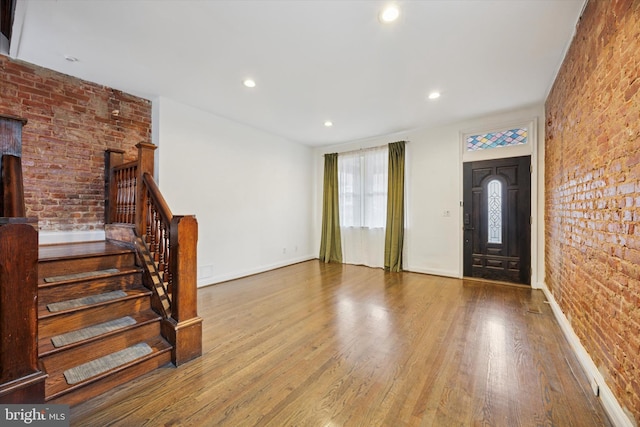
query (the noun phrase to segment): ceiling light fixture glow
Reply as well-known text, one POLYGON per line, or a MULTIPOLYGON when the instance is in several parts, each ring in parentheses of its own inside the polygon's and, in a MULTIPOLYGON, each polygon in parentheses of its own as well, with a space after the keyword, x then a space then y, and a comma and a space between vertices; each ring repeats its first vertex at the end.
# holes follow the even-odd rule
POLYGON ((324 122, 324 126, 327 127, 331 127, 333 126, 333 122, 328 120, 324 122))
POLYGON ((442 95, 438 92, 431 92, 428 96, 428 98, 432 100, 435 99, 439 98, 442 95))
POLYGON ((383 9, 379 16, 381 21, 386 23, 395 21, 399 16, 400 12, 397 6, 395 5, 389 5, 383 9))
POLYGON ((244 87, 253 88, 256 86, 256 82, 252 79, 245 79, 243 82, 244 87))

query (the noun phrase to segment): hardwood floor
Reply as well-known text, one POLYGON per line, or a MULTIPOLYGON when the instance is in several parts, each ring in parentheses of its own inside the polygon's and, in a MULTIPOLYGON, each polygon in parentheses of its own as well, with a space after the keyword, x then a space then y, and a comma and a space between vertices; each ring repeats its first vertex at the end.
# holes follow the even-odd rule
POLYGON ((556 323, 542 292, 523 288, 408 273, 385 273, 379 269, 311 261, 199 290, 199 313, 203 320, 203 356, 179 368, 165 367, 71 409, 71 424, 79 426, 411 426, 606 426, 611 425, 556 323))

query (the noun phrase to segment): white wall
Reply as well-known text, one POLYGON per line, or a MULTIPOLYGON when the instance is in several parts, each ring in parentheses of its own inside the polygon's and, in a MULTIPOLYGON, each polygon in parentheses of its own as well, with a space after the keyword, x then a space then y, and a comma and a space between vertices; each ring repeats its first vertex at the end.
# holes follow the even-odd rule
MULTIPOLYGON (((461 135, 466 132, 480 132, 538 118, 537 139, 544 139, 544 108, 540 105, 429 129, 420 129, 327 147, 315 148, 315 168, 314 247, 319 247, 321 220, 323 171, 323 154, 334 152, 342 152, 381 145, 400 140, 408 140, 407 165, 408 172, 407 187, 407 222, 404 269, 411 271, 462 278, 462 209, 460 205, 462 198, 462 166, 461 135), (445 216, 445 211, 449 212, 451 216, 445 216)), ((534 269, 533 286, 537 285, 543 262, 543 250, 538 246, 537 231, 543 220, 543 206, 539 206, 537 191, 543 188, 543 177, 537 173, 538 163, 543 161, 543 155, 531 152, 533 165, 532 188, 532 214, 533 218, 532 235, 532 265, 534 269)))
POLYGON ((543 243, 543 170, 544 110, 542 105, 428 129, 420 129, 327 147, 313 149, 165 98, 154 100, 154 142, 159 146, 156 176, 161 190, 175 214, 195 214, 199 224, 198 259, 198 282, 200 286, 244 276, 317 257, 321 231, 323 154, 376 146, 399 140, 408 140, 408 201, 405 270, 455 277, 462 277, 462 213, 460 205, 462 186, 461 134, 504 126, 537 118, 539 151, 533 153, 532 210, 533 217, 532 262, 534 273, 532 284, 536 285, 544 279, 543 243))
POLYGON ((199 225, 198 256, 198 285, 202 286, 259 272, 317 257, 312 241, 313 152, 310 148, 165 98, 154 100, 154 114, 158 160, 156 175, 159 186, 174 214, 195 214, 199 225))

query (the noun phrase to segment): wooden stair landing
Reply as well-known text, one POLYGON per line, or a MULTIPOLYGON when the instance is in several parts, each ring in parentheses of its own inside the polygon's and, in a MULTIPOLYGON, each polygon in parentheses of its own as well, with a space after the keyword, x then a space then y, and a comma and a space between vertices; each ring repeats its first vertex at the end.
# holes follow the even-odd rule
POLYGON ((161 336, 160 317, 151 307, 151 291, 143 285, 141 268, 137 265, 135 249, 112 241, 48 245, 39 247, 38 280, 38 352, 40 363, 48 377, 45 383, 45 398, 48 402, 74 405, 109 390, 114 387, 171 362, 171 345, 161 336), (152 351, 132 360, 123 359, 123 363, 107 363, 109 369, 98 369, 95 374, 85 375, 81 381, 71 384, 65 377, 65 370, 75 372, 82 366, 104 366, 103 360, 112 360, 111 356, 125 353, 137 346, 148 346, 152 351), (51 339, 75 332, 82 336, 64 345, 55 346, 51 339), (63 303, 75 300, 74 305, 55 312, 46 307, 53 303, 63 303), (100 329, 103 324, 116 321, 127 317, 127 323, 121 327, 100 329))

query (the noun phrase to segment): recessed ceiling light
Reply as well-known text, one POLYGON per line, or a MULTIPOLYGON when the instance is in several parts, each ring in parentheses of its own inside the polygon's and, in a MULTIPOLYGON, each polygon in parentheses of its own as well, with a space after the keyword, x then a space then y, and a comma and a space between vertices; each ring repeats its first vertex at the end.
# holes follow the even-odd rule
POLYGON ((79 61, 78 58, 75 57, 70 55, 66 55, 64 56, 65 60, 66 60, 70 62, 77 62, 79 61))
POLYGON ((333 126, 333 122, 328 120, 324 122, 324 126, 327 127, 331 127, 333 126))
POLYGON ((386 23, 395 21, 399 16, 400 13, 398 8, 396 5, 392 4, 393 5, 389 5, 383 9, 379 16, 381 21, 386 23))
POLYGON ((436 99, 440 97, 442 95, 438 92, 431 92, 428 96, 429 99, 436 99))
POLYGON ((244 86, 250 88, 254 88, 256 85, 255 81, 252 79, 245 79, 243 82, 244 86))

